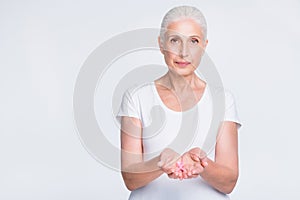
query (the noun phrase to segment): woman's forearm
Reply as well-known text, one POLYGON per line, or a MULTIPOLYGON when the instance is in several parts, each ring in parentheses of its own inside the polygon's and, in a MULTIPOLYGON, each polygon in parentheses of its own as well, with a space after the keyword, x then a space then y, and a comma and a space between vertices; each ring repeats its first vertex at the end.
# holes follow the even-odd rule
POLYGON ((127 188, 132 191, 133 190, 137 189, 146 185, 154 180, 160 176, 164 173, 157 165, 157 164, 160 160, 159 156, 158 156, 148 161, 132 164, 130 166, 122 168, 122 173, 123 179, 127 188))
POLYGON ((238 171, 236 170, 231 169, 225 166, 223 166, 207 158, 208 166, 206 166, 204 171, 200 174, 201 177, 213 187, 219 191, 223 193, 227 194, 231 193, 235 186, 238 178, 238 171))

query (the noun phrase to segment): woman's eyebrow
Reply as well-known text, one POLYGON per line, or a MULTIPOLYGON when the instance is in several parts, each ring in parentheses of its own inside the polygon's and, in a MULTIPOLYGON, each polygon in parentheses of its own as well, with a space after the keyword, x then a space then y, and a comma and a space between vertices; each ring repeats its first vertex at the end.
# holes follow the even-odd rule
POLYGON ((176 34, 169 34, 171 35, 167 35, 167 37, 180 37, 180 35, 176 34))
POLYGON ((198 35, 192 35, 188 37, 193 38, 197 38, 201 39, 202 37, 198 35))
POLYGON ((188 36, 177 34, 171 34, 166 36, 169 38, 172 37, 177 37, 182 38, 180 37, 189 38, 197 38, 201 39, 202 37, 198 35, 192 35, 188 36))

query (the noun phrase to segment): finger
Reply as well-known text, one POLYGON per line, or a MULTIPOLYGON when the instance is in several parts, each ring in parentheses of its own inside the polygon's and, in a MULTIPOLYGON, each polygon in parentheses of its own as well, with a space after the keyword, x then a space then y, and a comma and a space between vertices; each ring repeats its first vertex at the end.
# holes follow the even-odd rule
POLYGON ((170 174, 176 172, 176 169, 174 168, 169 168, 168 170, 167 168, 167 173, 170 174))
POLYGON ((196 155, 201 159, 205 158, 207 156, 205 151, 201 150, 201 149, 197 147, 192 149, 189 151, 190 153, 196 155))
POLYGON ((201 160, 206 158, 207 156, 207 154, 203 151, 201 150, 200 154, 199 155, 199 156, 201 160))
POLYGON ((192 169, 193 171, 192 165, 185 165, 186 173, 188 177, 192 175, 192 169))
POLYGON ((192 159, 193 160, 197 162, 201 161, 200 160, 200 157, 198 155, 191 153, 190 152, 190 156, 192 159))
POLYGON ((189 150, 189 154, 190 153, 197 155, 201 155, 200 154, 202 150, 200 148, 196 147, 197 148, 193 148, 189 150))
POLYGON ((199 174, 195 174, 195 175, 190 176, 190 178, 195 178, 199 177, 199 174))
POLYGON ((188 172, 189 174, 189 169, 187 168, 186 167, 185 165, 180 169, 181 173, 183 179, 187 179, 189 175, 188 172))
POLYGON ((168 173, 166 174, 172 173, 172 168, 171 168, 166 164, 162 161, 159 161, 157 164, 157 165, 163 172, 168 173))
POLYGON ((189 175, 188 174, 183 172, 182 175, 183 175, 183 179, 188 179, 189 177, 189 175))
POLYGON ((205 158, 201 159, 201 164, 204 168, 208 166, 208 160, 205 156, 205 158))
POLYGON ((171 168, 172 167, 176 166, 176 162, 181 158, 179 156, 179 159, 176 155, 176 157, 168 157, 170 158, 166 159, 166 163, 165 161, 167 167, 171 168))
POLYGON ((166 166, 162 166, 161 168, 163 171, 164 172, 168 174, 170 174, 176 172, 176 170, 177 170, 175 166, 170 166, 172 167, 166 166))
POLYGON ((183 180, 184 177, 182 176, 184 176, 182 172, 180 171, 179 170, 178 175, 179 179, 182 180, 183 180))
POLYGON ((191 165, 195 162, 191 156, 191 154, 189 153, 185 153, 182 157, 182 163, 185 165, 191 165))
POLYGON ((168 174, 168 177, 172 179, 178 179, 178 175, 177 177, 174 173, 170 173, 172 174, 168 174))
POLYGON ((161 168, 163 167, 164 163, 163 161, 159 161, 157 164, 158 167, 161 168))

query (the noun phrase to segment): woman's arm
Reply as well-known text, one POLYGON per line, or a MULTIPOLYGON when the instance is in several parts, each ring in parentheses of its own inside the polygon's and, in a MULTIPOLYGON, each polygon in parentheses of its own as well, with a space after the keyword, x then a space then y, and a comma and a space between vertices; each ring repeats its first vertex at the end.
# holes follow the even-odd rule
POLYGON ((174 164, 180 155, 173 151, 169 149, 164 150, 159 156, 155 157, 148 161, 144 162, 143 156, 142 133, 142 128, 141 121, 138 119, 130 117, 122 117, 121 126, 121 160, 122 174, 126 187, 130 190, 134 190, 141 187, 146 185, 163 174, 164 172, 168 174, 173 172, 174 168, 174 164), (160 167, 157 166, 159 162, 160 167))
POLYGON ((227 194, 231 193, 234 188, 238 178, 239 173, 238 166, 238 143, 237 124, 234 122, 225 121, 220 128, 216 145, 215 154, 215 161, 208 159, 206 160, 208 164, 205 168, 205 170, 199 175, 212 186, 221 192, 227 194))

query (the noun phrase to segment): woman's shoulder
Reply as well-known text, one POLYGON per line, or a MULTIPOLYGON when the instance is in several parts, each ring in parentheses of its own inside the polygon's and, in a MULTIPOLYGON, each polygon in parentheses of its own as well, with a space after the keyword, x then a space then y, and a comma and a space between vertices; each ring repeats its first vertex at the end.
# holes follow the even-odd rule
POLYGON ((130 87, 125 91, 125 95, 128 95, 132 97, 133 98, 146 98, 153 94, 153 92, 154 82, 149 82, 141 84, 137 85, 134 85, 130 87))
POLYGON ((221 96, 221 95, 225 97, 226 98, 233 98, 233 93, 230 89, 219 86, 218 86, 207 84, 206 87, 207 87, 206 89, 212 94, 219 96, 221 96))
POLYGON ((233 93, 230 89, 219 86, 209 85, 205 86, 207 87, 206 90, 208 90, 209 95, 210 99, 216 103, 220 103, 224 102, 226 106, 227 107, 235 103, 235 97, 233 93))

